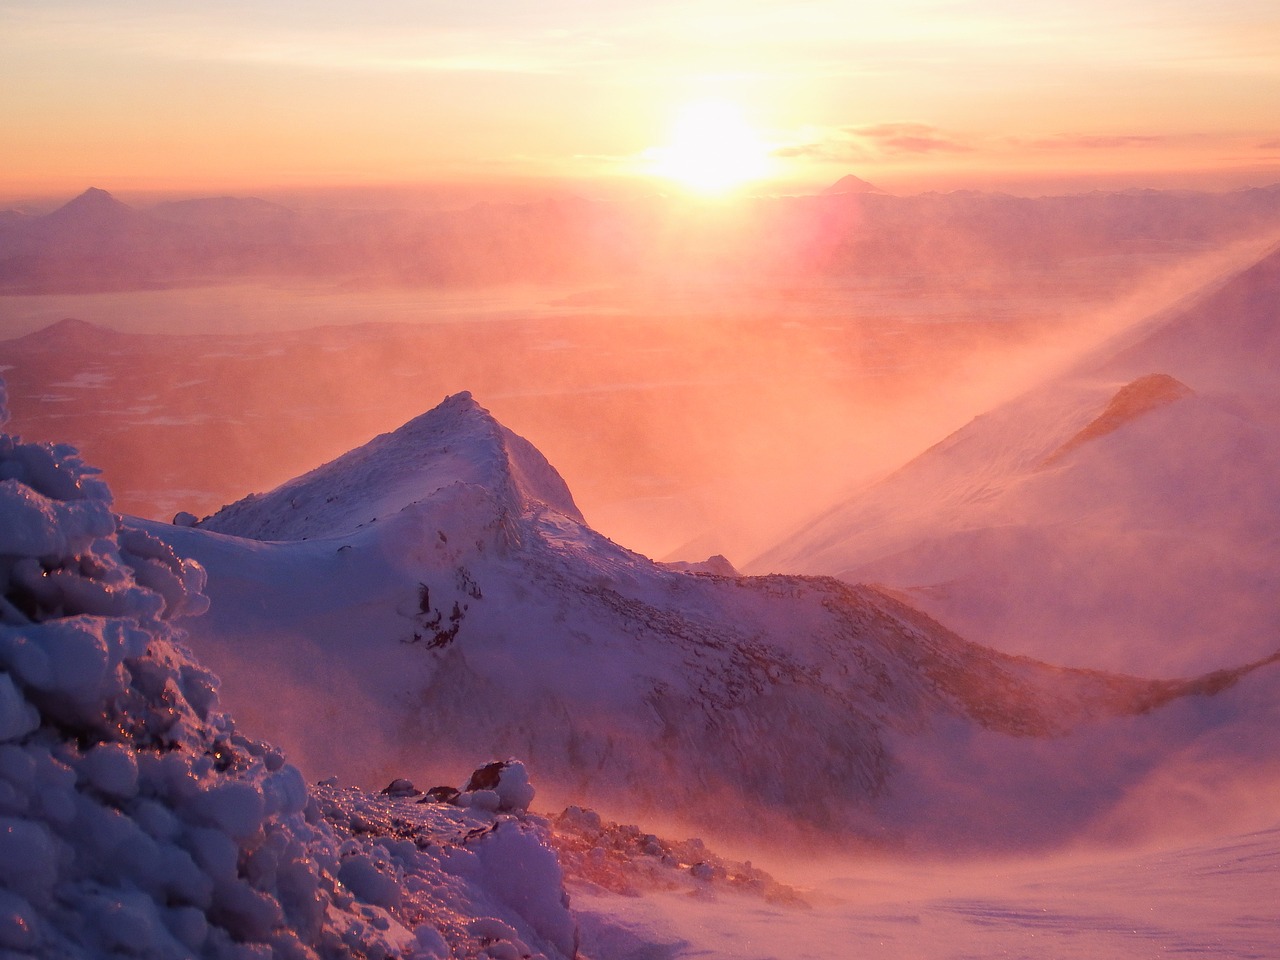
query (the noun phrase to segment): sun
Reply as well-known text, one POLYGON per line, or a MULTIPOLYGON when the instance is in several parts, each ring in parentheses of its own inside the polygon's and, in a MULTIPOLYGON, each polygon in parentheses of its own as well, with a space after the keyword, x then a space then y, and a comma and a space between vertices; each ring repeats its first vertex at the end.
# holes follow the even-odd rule
POLYGON ((701 100, 687 103, 676 116, 668 145, 648 151, 651 173, 674 181, 694 192, 707 195, 723 194, 748 182, 762 178, 769 172, 769 150, 735 103, 719 100, 701 100))

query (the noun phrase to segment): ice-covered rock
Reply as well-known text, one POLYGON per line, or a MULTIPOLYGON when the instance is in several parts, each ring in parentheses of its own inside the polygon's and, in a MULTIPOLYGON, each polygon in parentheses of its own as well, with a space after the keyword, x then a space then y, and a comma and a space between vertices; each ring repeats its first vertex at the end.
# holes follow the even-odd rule
POLYGON ((505 811, 523 811, 528 809, 533 800, 535 793, 524 764, 512 759, 502 761, 494 761, 476 770, 463 789, 463 795, 482 793, 491 793, 496 797, 497 809, 505 811))
POLYGON ((573 805, 551 820, 551 840, 570 883, 632 896, 645 892, 682 890, 691 894, 706 894, 713 889, 759 897, 768 902, 803 907, 808 905, 803 895, 747 861, 740 862, 723 858, 713 853, 699 837, 673 841, 641 830, 638 826, 606 821, 595 811, 573 805))
POLYGON ((403 778, 396 778, 379 792, 383 795, 399 798, 418 796, 422 793, 415 788, 410 780, 403 778))

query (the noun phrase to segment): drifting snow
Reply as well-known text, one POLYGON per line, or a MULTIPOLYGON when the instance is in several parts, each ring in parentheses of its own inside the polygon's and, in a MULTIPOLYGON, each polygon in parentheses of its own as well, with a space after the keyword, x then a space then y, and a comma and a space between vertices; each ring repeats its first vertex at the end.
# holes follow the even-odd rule
POLYGON ((1280 828, 1140 853, 1094 853, 1074 859, 964 864, 857 862, 796 865, 810 909, 735 895, 731 887, 712 887, 692 897, 683 888, 627 897, 575 883, 572 888, 585 954, 592 957, 664 960, 960 960, 1015 957, 1060 960, 1143 960, 1159 956, 1201 956, 1224 960, 1252 960, 1276 956, 1280 941, 1275 922, 1276 875, 1280 870, 1280 828))
POLYGON ((976 419, 882 481, 832 508, 748 566, 751 571, 791 571, 887 585, 970 639, 1010 652, 1078 666, 1172 677, 1269 656, 1280 633, 1280 501, 1275 494, 1275 477, 1280 474, 1280 333, 1280 250, 1247 269, 1097 348, 1069 372, 976 419))

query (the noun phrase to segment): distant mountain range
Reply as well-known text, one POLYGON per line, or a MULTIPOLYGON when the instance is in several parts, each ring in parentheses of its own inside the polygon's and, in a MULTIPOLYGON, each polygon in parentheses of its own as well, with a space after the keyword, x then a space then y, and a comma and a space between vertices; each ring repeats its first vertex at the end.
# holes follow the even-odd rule
POLYGON ((850 174, 819 195, 757 198, 692 214, 684 200, 662 197, 623 202, 591 201, 568 195, 532 203, 483 203, 460 210, 295 210, 254 198, 197 198, 136 209, 93 187, 43 217, 0 211, 0 293, 140 289, 265 276, 346 278, 366 282, 413 284, 597 281, 626 276, 717 273, 733 276, 833 277, 988 266, 994 263, 1133 252, 1176 253, 1280 227, 1280 186, 1221 193, 1133 191, 1031 199, 971 192, 893 197, 850 174))

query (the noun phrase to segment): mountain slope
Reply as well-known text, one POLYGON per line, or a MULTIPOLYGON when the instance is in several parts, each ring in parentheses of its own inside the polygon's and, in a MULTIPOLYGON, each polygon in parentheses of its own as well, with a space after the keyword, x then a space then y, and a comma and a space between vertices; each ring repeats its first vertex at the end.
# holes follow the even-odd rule
POLYGON ((584 526, 556 473, 467 396, 461 396, 274 492, 242 501, 189 529, 130 521, 206 567, 213 610, 192 628, 193 644, 224 675, 226 697, 248 724, 273 732, 313 775, 332 772, 374 783, 397 774, 430 781, 462 751, 521 756, 529 762, 547 796, 641 815, 675 817, 713 831, 936 844, 1042 844, 1071 835, 1112 807, 1168 759, 1236 722, 1253 686, 1270 684, 1275 669, 1241 670, 1196 681, 1157 682, 1053 667, 975 647, 883 592, 826 579, 720 576, 673 571, 619 547, 584 526), (1042 776, 1038 803, 1019 793, 993 818, 963 797, 989 793, 1042 776), (1073 768, 1061 761, 1086 747, 1096 760, 1073 768))
MULTIPOLYGON (((27 443, 0 431, 0 728, 0 948, 5 955, 86 960, 112 956, 215 960, 255 957, 541 957, 547 960, 576 956, 577 939, 556 859, 545 843, 549 825, 524 812, 532 793, 521 769, 505 763, 485 782, 497 803, 460 806, 372 796, 328 782, 312 790, 277 747, 245 737, 218 704, 218 680, 189 656, 175 621, 206 609, 203 571, 142 532, 119 530, 106 487, 69 447, 27 443)), ((0 428, 8 420, 0 381, 0 428)))
POLYGON ((973 421, 877 485, 837 506, 747 567, 823 574, 887 584, 968 636, 1002 649, 1080 665, 1178 674, 1270 654, 1280 633, 1280 613, 1273 601, 1280 582, 1280 502, 1274 497, 1274 478, 1280 469, 1280 307, 1280 249, 1201 295, 1104 345, 1070 372, 973 421))

